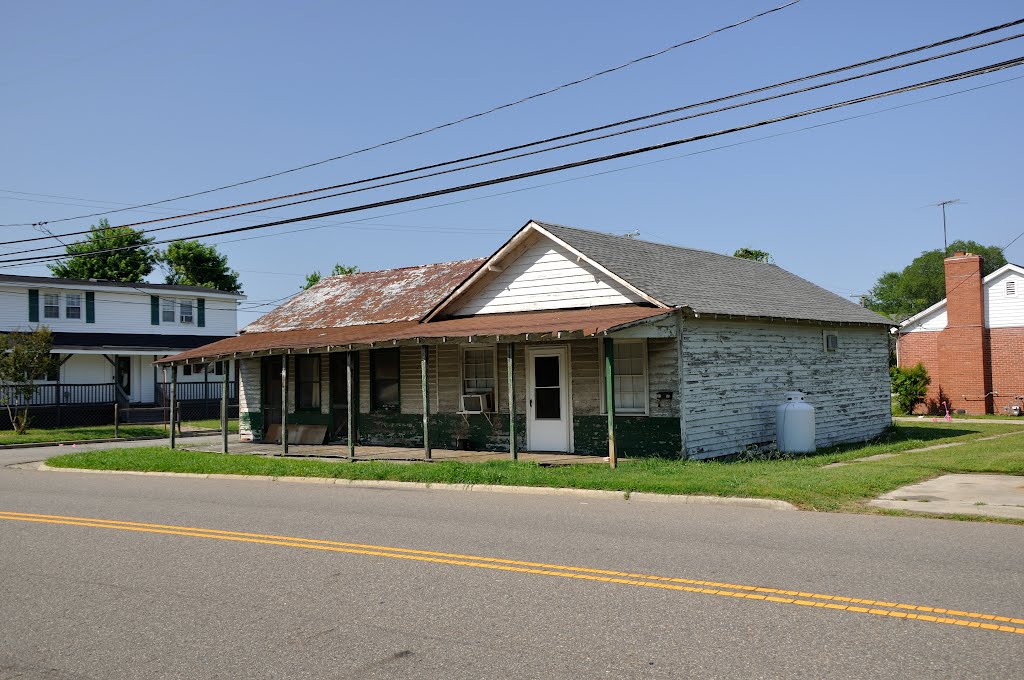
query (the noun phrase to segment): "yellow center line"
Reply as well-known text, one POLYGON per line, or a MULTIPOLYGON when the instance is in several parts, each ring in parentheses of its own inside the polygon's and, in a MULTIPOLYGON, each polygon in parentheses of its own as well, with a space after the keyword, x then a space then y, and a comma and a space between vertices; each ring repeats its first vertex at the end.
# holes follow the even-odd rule
POLYGON ((374 545, 171 525, 131 522, 93 518, 0 511, 0 519, 26 522, 88 527, 212 539, 390 558, 609 583, 754 600, 883 616, 1020 634, 1024 634, 1024 628, 948 617, 955 616, 993 621, 1024 624, 1024 620, 981 613, 777 589, 580 567, 374 545), (893 609, 911 609, 922 613, 910 613, 893 609))

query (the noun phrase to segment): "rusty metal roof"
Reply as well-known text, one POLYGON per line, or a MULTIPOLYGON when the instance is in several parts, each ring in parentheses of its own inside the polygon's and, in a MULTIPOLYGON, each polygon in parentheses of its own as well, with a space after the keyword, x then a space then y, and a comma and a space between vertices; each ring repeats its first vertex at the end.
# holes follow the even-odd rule
POLYGON ((673 313, 664 309, 631 305, 568 310, 555 310, 520 313, 478 315, 424 323, 408 321, 328 328, 308 328, 271 332, 250 332, 165 358, 161 362, 177 363, 209 361, 240 355, 272 352, 314 350, 352 347, 356 349, 377 345, 422 340, 474 337, 486 339, 537 334, 536 340, 555 338, 560 333, 590 336, 628 326, 634 323, 673 313))
POLYGON ((311 288, 302 292, 247 326, 241 332, 245 334, 345 327, 419 320, 445 296, 483 263, 484 259, 469 260, 327 277, 311 288))

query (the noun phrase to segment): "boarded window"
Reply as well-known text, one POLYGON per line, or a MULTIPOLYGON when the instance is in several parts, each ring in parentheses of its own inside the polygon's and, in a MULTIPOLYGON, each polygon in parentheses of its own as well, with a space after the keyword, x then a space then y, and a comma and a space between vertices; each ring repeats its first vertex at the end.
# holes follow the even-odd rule
POLYGON ((373 409, 392 410, 398 410, 400 406, 400 392, 399 388, 400 368, 400 352, 398 348, 373 350, 370 355, 371 363, 371 401, 373 409))
POLYGON ((305 356, 297 356, 295 368, 296 374, 296 408, 301 409, 320 409, 320 355, 307 355, 305 356))
POLYGON ((65 297, 65 317, 68 319, 82 319, 82 297, 80 293, 67 293, 65 297))
MULTIPOLYGON (((648 390, 646 340, 614 340, 614 392, 616 413, 629 414, 647 414, 648 390)), ((604 373, 605 361, 602 348, 601 366, 602 372, 601 386, 602 392, 602 412, 606 412, 604 390, 606 379, 604 373)))
POLYGON ((60 295, 57 293, 45 293, 43 297, 44 299, 44 318, 51 319, 56 319, 60 318, 60 295))

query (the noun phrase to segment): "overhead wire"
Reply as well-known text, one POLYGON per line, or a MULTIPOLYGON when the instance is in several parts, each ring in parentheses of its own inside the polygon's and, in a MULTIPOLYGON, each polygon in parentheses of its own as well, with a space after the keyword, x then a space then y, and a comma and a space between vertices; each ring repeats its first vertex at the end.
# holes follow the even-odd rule
MULTIPOLYGON (((484 158, 549 143, 707 105, 721 102, 857 68, 999 30, 1024 23, 1024 19, 1013 21, 857 63, 729 95, 540 140, 433 164, 320 188, 218 208, 120 225, 126 227, 134 227, 276 201, 396 177, 484 158)), ((987 42, 852 76, 714 109, 528 152, 445 170, 308 199, 150 229, 147 232, 160 231, 282 208, 424 179, 530 156, 628 134, 808 92, 886 73, 962 54, 1024 37, 1024 32, 987 42)), ((0 242, 0 246, 48 240, 46 236, 0 242)), ((8 252, 6 256, 53 249, 58 245, 39 248, 8 252)), ((62 237, 86 234, 90 231, 61 233, 62 237)))
POLYGON ((123 212, 186 199, 258 182, 326 164, 396 144, 492 114, 581 84, 630 67, 639 63, 656 58, 679 48, 699 42, 718 34, 738 27, 798 4, 802 0, 792 0, 783 4, 683 41, 612 67, 591 74, 520 98, 491 108, 411 133, 325 159, 257 177, 208 189, 129 207, 64 218, 38 221, 33 223, 0 224, 0 226, 30 226, 34 224, 64 222, 123 212))
MULTIPOLYGON (((155 241, 157 244, 243 232, 306 221, 404 203, 500 184, 637 155, 791 120, 899 94, 944 84, 1016 67, 1024 64, 1024 56, 969 70, 838 102, 715 131, 561 164, 465 184, 313 214, 293 217, 261 224, 216 231, 192 236, 155 241)), ((0 267, 20 262, 62 259, 67 255, 44 255, 21 258, 0 259, 0 267)), ((81 254, 97 254, 105 252, 117 252, 131 247, 127 246, 86 252, 81 254)))

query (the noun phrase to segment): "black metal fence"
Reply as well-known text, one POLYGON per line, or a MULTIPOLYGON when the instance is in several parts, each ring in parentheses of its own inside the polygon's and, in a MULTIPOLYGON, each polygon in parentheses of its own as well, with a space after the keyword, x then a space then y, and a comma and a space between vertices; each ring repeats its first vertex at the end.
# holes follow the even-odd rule
MULTIPOLYGON (((14 430, 11 420, 14 411, 28 409, 30 428, 50 429, 113 425, 116 413, 120 424, 166 423, 170 416, 170 394, 169 383, 158 383, 154 392, 154 402, 150 404, 129 403, 129 398, 115 383, 83 384, 46 383, 29 386, 17 385, 0 385, 0 430, 14 430)), ((213 381, 204 383, 177 383, 176 390, 180 422, 220 418, 222 383, 213 381)), ((228 389, 228 418, 238 418, 237 383, 231 382, 228 389)))

